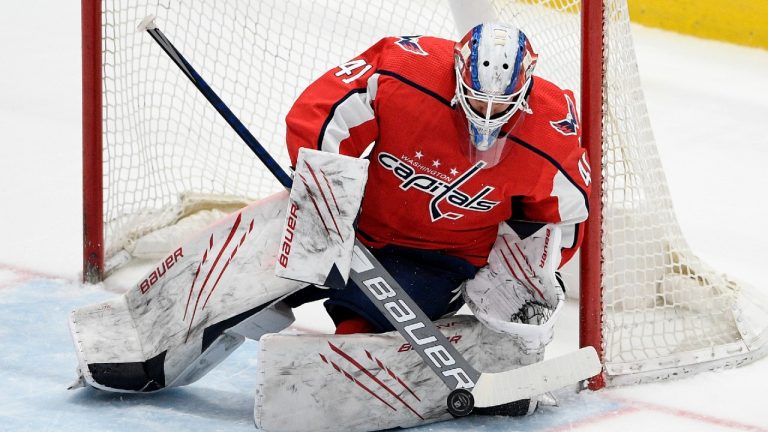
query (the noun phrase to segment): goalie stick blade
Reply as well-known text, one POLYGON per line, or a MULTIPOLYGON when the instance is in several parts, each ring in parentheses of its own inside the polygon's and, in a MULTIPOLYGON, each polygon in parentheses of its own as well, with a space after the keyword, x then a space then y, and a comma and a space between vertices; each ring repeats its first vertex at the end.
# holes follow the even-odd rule
POLYGON ((508 403, 518 400, 530 398, 567 386, 592 377, 601 372, 602 367, 594 347, 586 347, 577 351, 558 357, 508 371, 497 373, 483 373, 471 392, 475 400, 473 406, 484 408, 508 403))

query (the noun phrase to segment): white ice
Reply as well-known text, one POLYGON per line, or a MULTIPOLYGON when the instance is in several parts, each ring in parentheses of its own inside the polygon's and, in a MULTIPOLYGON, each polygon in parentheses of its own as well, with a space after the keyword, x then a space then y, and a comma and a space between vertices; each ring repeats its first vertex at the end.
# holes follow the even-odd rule
MULTIPOLYGON (((197 384, 152 395, 120 395, 87 390, 67 391, 76 363, 65 320, 69 310, 115 295, 99 287, 78 284, 81 256, 80 66, 79 9, 76 3, 45 0, 5 3, 0 18, 0 247, 0 431, 75 431, 254 430, 251 419, 256 342, 250 342, 197 384)), ((766 261, 768 200, 766 196, 768 148, 768 52, 635 27, 636 47, 649 110, 680 224, 695 253, 718 268, 768 291, 762 271, 766 261)), ((768 359, 738 369, 709 373, 682 380, 575 394, 561 393, 561 407, 541 409, 536 415, 524 419, 471 418, 431 425, 420 430, 549 431, 768 431, 768 413, 762 398, 768 386, 768 359)), ((560 325, 554 351, 576 347, 575 307, 560 325)), ((327 331, 329 321, 317 317, 317 308, 300 310, 300 325, 327 331)))

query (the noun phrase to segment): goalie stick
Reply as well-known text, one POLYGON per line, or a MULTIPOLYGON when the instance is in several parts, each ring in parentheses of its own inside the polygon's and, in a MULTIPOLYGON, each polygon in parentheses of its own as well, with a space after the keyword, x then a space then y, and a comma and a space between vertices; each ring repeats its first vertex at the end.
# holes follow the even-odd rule
MULTIPOLYGON (((407 340, 450 391, 447 400, 448 411, 456 417, 469 415, 474 407, 490 407, 536 396, 591 377, 600 372, 601 367, 594 348, 588 347, 555 359, 546 361, 500 373, 481 373, 473 368, 360 241, 355 239, 352 266, 350 277, 402 336, 407 340)), ((147 31, 189 79, 285 188, 291 189, 292 179, 282 168, 165 36, 154 23, 154 16, 149 15, 138 26, 139 31, 147 31)))

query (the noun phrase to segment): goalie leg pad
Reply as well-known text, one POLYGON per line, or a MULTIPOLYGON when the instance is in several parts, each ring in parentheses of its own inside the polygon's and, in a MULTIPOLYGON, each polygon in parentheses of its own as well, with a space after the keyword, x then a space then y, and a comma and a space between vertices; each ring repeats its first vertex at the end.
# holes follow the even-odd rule
MULTIPOLYGON (((381 334, 333 335, 268 335, 262 338, 257 368, 257 387, 254 416, 257 427, 266 431, 365 431, 414 426, 452 418, 447 409, 446 400, 449 390, 398 332, 381 334)), ((524 353, 508 336, 490 331, 470 316, 456 316, 436 322, 439 328, 472 365, 483 371, 500 372, 540 361, 544 353, 524 353)))
POLYGON ((245 337, 257 337, 261 326, 266 331, 275 331, 290 322, 290 317, 265 311, 278 299, 301 288, 303 284, 274 276, 274 265, 287 194, 282 192, 252 205, 219 221, 173 252, 144 279, 122 296, 107 302, 77 309, 70 314, 70 328, 78 358, 78 368, 86 384, 105 390, 123 392, 147 392, 190 383, 201 377, 242 343, 245 337), (267 321, 255 322, 268 316, 267 321))

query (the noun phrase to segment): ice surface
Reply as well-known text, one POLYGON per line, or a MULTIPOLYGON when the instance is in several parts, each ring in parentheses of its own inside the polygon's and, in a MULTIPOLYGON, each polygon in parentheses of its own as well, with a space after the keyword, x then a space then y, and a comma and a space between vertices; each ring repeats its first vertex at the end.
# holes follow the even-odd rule
MULTIPOLYGON (((3 64, 0 74, 0 383, 0 431, 251 431, 256 342, 249 342, 202 380, 187 387, 149 395, 121 395, 88 390, 66 391, 74 376, 76 361, 66 325, 69 310, 116 295, 105 288, 77 284, 81 262, 80 95, 79 9, 71 2, 32 0, 7 4, 0 18, 3 64)), ((637 27, 634 35, 649 111, 681 226, 692 247, 707 263, 767 290, 763 275, 768 231, 765 227, 768 147, 768 52, 698 39, 637 27)), ((736 370, 708 373, 684 380, 583 393, 559 392, 561 407, 545 409, 525 419, 470 418, 426 426, 418 430, 449 431, 647 431, 768 431, 768 412, 762 402, 768 380, 768 359, 736 370)), ((576 348, 576 307, 571 304, 561 321, 552 352, 576 348)), ((331 325, 314 306, 299 309, 297 327, 324 332, 331 325)))

